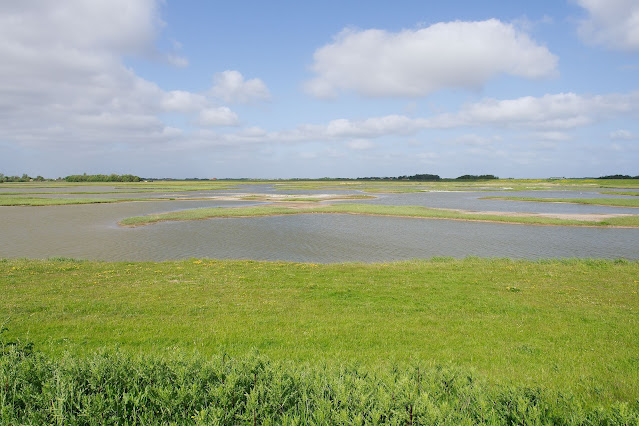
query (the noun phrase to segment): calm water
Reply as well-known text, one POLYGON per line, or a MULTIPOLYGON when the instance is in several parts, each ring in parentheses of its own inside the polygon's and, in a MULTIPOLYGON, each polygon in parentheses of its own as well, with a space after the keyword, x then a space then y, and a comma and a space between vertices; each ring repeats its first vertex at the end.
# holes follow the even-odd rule
MULTIPOLYGON (((143 202, 95 205, 35 207, 0 207, 0 257, 19 257, 42 258, 58 256, 106 260, 162 260, 198 257, 319 262, 382 261, 441 256, 463 257, 470 256, 526 258, 573 257, 593 257, 639 259, 639 229, 616 229, 531 226, 437 220, 345 215, 304 215, 252 218, 217 219, 189 222, 171 222, 136 228, 119 228, 117 222, 126 217, 188 208, 242 206, 256 202, 187 201, 143 202)), ((383 194, 371 203, 415 205, 476 210, 573 213, 600 213, 621 212, 638 213, 639 209, 559 204, 513 202, 478 199, 494 193, 478 192, 451 192, 414 194, 383 194)), ((595 197, 597 193, 545 192, 535 191, 532 196, 545 197, 595 197)), ((264 187, 241 189, 247 192, 267 192, 264 187)), ((187 196, 213 195, 213 192, 196 192, 187 196)), ((495 195, 531 195, 501 192, 495 195)), ((109 198, 116 194, 105 194, 109 198)))

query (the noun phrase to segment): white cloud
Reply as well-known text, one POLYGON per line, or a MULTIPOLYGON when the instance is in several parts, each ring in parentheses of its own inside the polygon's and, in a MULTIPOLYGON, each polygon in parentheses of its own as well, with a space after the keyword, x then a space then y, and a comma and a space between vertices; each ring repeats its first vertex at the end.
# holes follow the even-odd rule
POLYGON ((346 145, 351 149, 354 150, 369 150, 375 147, 375 144, 369 140, 363 139, 356 139, 348 141, 346 145))
POLYGON ((29 146, 60 144, 130 143, 167 141, 175 135, 157 116, 164 110, 180 110, 185 108, 185 93, 166 93, 155 84, 141 78, 123 64, 123 55, 138 55, 152 57, 157 54, 154 44, 161 22, 158 13, 158 3, 154 0, 70 0, 62 2, 33 0, 0 3, 0 123, 0 138, 29 146))
MULTIPOLYGON (((469 128, 503 128, 526 131, 526 138, 554 142, 567 141, 573 137, 568 131, 627 114, 639 114, 639 91, 627 94, 609 94, 593 96, 570 93, 550 94, 539 97, 526 97, 504 100, 488 99, 465 105, 457 113, 445 113, 427 117, 412 118, 401 115, 393 115, 374 117, 362 120, 338 119, 322 124, 301 124, 292 129, 272 132, 267 132, 260 128, 243 129, 235 133, 225 133, 214 138, 215 143, 232 145, 239 143, 293 144, 312 141, 317 142, 346 141, 347 146, 352 149, 362 148, 374 139, 389 136, 409 136, 428 129, 438 130, 469 128)), ((487 137, 470 133, 446 140, 450 144, 473 146, 485 146, 502 142, 498 135, 487 137)))
POLYGON ((186 67, 189 65, 189 61, 185 57, 173 54, 167 54, 167 60, 172 64, 175 66, 182 68, 186 67))
POLYGON ((491 125, 518 128, 532 128, 540 130, 551 129, 568 129, 580 127, 620 114, 635 112, 639 112, 639 92, 633 92, 628 94, 611 94, 594 96, 580 95, 572 93, 549 94, 541 97, 524 97, 506 100, 487 99, 480 102, 465 105, 457 114, 441 114, 428 120, 427 127, 445 128, 462 126, 491 125))
POLYGON ((474 146, 485 146, 490 145, 497 140, 496 139, 483 136, 475 134, 465 134, 446 141, 449 144, 459 145, 474 146))
POLYGON ((145 51, 151 48, 158 28, 162 23, 158 14, 158 5, 156 0, 97 0, 93 1, 79 0, 67 0, 63 2, 53 2, 46 0, 32 0, 16 2, 0 2, 0 27, 4 41, 18 49, 31 52, 44 45, 64 51, 72 47, 81 51, 119 52, 129 54, 145 51))
POLYGON ((330 121, 322 131, 329 137, 333 138, 352 137, 375 137, 386 134, 409 134, 414 132, 418 127, 417 121, 402 115, 387 115, 389 116, 376 117, 358 121, 354 121, 346 119, 339 119, 330 121))
POLYGON ((201 111, 198 118, 198 124, 204 126, 235 126, 239 125, 239 119, 237 115, 227 107, 218 107, 216 108, 208 108, 201 111))
POLYGON ((479 22, 456 22, 440 23, 419 30, 406 30, 396 33, 373 29, 360 31, 354 30, 343 30, 333 42, 315 51, 312 69, 318 76, 306 84, 306 91, 315 96, 324 98, 335 97, 340 90, 352 90, 364 96, 406 96, 411 97, 424 96, 444 88, 478 88, 495 76, 503 73, 528 78, 542 78, 556 74, 557 57, 535 42, 525 33, 508 24, 493 19, 479 22))
POLYGON ((613 140, 632 140, 637 138, 637 136, 631 132, 627 130, 620 129, 610 133, 609 137, 613 140))
POLYGON ((579 34, 586 42, 615 49, 628 50, 639 50, 639 2, 635 0, 575 0, 579 5, 588 11, 589 17, 580 23, 578 30, 579 34))
POLYGON ((569 133, 561 131, 544 131, 540 132, 532 133, 531 138, 539 141, 550 142, 562 142, 571 140, 574 137, 569 133))
POLYGON ((165 93, 161 101, 161 106, 165 111, 188 112, 203 109, 207 105, 207 101, 204 96, 185 91, 176 90, 165 93))
POLYGON ((270 93, 267 87, 262 80, 255 78, 246 81, 240 72, 232 70, 227 70, 220 73, 216 73, 213 78, 214 84, 210 92, 212 96, 219 98, 229 103, 248 103, 254 101, 262 101, 270 99, 270 93))

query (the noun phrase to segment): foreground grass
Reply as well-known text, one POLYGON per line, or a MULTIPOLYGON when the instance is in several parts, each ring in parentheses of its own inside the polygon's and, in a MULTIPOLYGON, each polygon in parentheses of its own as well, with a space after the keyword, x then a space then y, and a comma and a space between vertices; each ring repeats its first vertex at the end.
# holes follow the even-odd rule
POLYGON ((316 265, 275 262, 197 260, 152 263, 112 263, 64 260, 0 260, 0 316, 8 328, 7 339, 27 339, 50 356, 58 357, 65 353, 81 357, 100 348, 118 348, 126 353, 163 357, 178 350, 200 355, 242 357, 255 349, 276 362, 327 364, 330 368, 355 363, 370 371, 386 371, 396 365, 404 369, 416 363, 425 371, 443 364, 471 372, 491 385, 544 389, 544 393, 569 392, 588 404, 636 403, 639 399, 639 280, 639 262, 595 260, 519 261, 469 258, 375 264, 316 265))
MULTIPOLYGON (((548 198, 526 197, 483 197, 480 199, 490 199, 497 200, 518 201, 537 202, 554 203, 565 203, 576 204, 595 205, 606 206, 629 207, 639 207, 639 199, 607 198, 582 199, 576 198, 548 198)), ((615 193, 615 195, 626 195, 623 193, 615 193)))
POLYGON ((118 223, 123 226, 140 226, 167 221, 200 220, 214 218, 249 217, 311 213, 356 214, 441 219, 484 221, 536 225, 591 226, 614 226, 635 227, 639 226, 639 215, 635 215, 611 218, 599 221, 574 220, 553 218, 540 216, 502 215, 465 212, 454 210, 430 208, 418 206, 395 206, 368 204, 343 203, 332 205, 314 206, 302 209, 282 206, 259 206, 235 208, 210 208, 190 209, 172 212, 127 218, 118 223))
POLYGON ((350 363, 337 367, 324 364, 295 364, 272 361, 255 353, 240 358, 180 356, 131 356, 120 352, 101 352, 88 357, 72 357, 52 358, 20 345, 0 346, 0 418, 3 424, 278 424, 286 425, 371 424, 634 424, 639 421, 639 403, 616 402, 591 406, 575 395, 537 387, 491 385, 468 370, 451 367, 433 367, 416 362, 405 368, 372 368, 350 363))

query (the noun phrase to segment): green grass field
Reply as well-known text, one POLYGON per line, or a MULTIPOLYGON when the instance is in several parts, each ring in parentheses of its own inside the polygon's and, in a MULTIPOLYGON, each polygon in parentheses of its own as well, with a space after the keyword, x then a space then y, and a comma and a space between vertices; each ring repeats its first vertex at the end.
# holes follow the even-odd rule
POLYGON ((110 263, 63 260, 0 260, 0 317, 8 329, 6 338, 32 341, 38 349, 57 357, 67 352, 80 356, 102 348, 119 348, 128 353, 161 356, 176 350, 203 355, 243 356, 255 349, 272 360, 292 362, 357 363, 374 369, 419 362, 426 366, 449 365, 466 369, 494 384, 543 387, 552 391, 567 390, 590 402, 638 401, 639 397, 639 262, 594 260, 522 261, 468 258, 463 260, 443 259, 383 264, 338 264, 326 265, 271 262, 198 260, 152 263, 110 263))

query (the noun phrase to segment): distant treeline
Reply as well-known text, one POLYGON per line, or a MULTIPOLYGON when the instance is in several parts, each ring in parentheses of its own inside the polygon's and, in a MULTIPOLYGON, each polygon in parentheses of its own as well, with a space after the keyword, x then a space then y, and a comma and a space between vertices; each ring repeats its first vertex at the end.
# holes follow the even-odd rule
POLYGON ((438 175, 432 174, 414 174, 416 175, 406 176, 408 175, 393 177, 369 177, 357 178, 357 180, 397 180, 420 181, 429 181, 452 180, 482 180, 499 179, 498 177, 490 174, 482 175, 470 175, 468 174, 460 176, 454 179, 442 178, 438 175))
POLYGON ((598 179, 639 179, 639 175, 633 177, 629 175, 625 175, 617 174, 615 175, 611 175, 599 177, 598 179))
POLYGON ((138 182, 142 180, 140 177, 129 174, 119 175, 115 174, 107 175, 90 175, 84 174, 82 175, 71 175, 64 178, 65 181, 70 182, 138 182))
MULTIPOLYGON (((230 180, 261 180, 263 179, 241 178, 220 178, 216 179, 202 178, 183 178, 179 179, 173 178, 142 178, 138 176, 127 174, 119 175, 115 174, 105 175, 100 174, 92 175, 83 174, 81 175, 71 175, 64 178, 59 177, 56 179, 45 178, 39 175, 36 177, 32 177, 27 174, 22 174, 22 176, 7 176, 0 172, 0 183, 10 182, 57 181, 63 180, 69 182, 139 182, 145 180, 174 181, 180 181, 184 180, 191 181, 230 180)), ((311 181, 324 180, 328 181, 341 180, 345 181, 354 180, 381 180, 394 181, 398 180, 413 181, 436 181, 475 180, 473 181, 498 179, 500 178, 492 174, 476 175, 467 174, 454 178, 443 178, 435 174, 416 174, 410 176, 406 175, 393 177, 369 177, 347 178, 333 178, 329 177, 319 178, 301 178, 283 179, 281 180, 304 181, 311 181)), ((621 174, 615 174, 596 178, 592 177, 576 178, 570 179, 639 179, 639 176, 633 176, 621 174)))
POLYGON ((26 174, 24 174, 20 177, 21 176, 5 176, 4 174, 0 173, 0 183, 9 182, 22 182, 39 181, 43 181, 47 180, 42 176, 38 176, 34 178, 31 177, 26 174))

